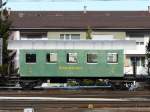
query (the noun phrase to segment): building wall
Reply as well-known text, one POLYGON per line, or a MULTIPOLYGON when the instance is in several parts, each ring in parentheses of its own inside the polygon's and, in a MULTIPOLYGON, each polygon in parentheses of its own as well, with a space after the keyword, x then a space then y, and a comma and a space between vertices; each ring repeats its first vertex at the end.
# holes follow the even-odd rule
POLYGON ((124 63, 123 59, 124 55, 123 54, 123 50, 21 50, 20 53, 20 72, 21 76, 26 77, 123 77, 123 63, 124 63), (93 52, 98 54, 98 63, 91 64, 87 64, 87 53, 90 53, 88 52, 93 52), (58 59, 57 63, 50 63, 50 64, 46 62, 46 54, 51 52, 56 53, 57 53, 58 59), (77 57, 77 63, 75 63, 71 64, 66 62, 66 54, 71 52, 72 53, 73 52, 78 54, 77 57), (28 64, 25 59, 26 53, 36 53, 37 60, 36 63, 28 64), (118 63, 107 63, 107 53, 118 53, 118 63))

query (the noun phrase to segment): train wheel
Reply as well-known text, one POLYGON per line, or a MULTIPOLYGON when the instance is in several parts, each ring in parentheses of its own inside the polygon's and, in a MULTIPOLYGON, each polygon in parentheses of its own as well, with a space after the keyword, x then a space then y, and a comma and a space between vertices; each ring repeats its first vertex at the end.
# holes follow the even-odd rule
POLYGON ((22 88, 23 89, 29 89, 29 90, 33 89, 36 85, 35 80, 34 82, 32 81, 22 81, 21 80, 20 85, 22 88))

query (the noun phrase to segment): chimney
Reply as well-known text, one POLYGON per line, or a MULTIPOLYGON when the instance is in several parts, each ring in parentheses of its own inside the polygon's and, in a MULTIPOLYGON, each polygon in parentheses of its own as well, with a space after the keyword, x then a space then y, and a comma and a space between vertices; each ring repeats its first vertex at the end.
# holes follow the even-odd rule
POLYGON ((150 6, 148 6, 148 11, 150 14, 150 6))
POLYGON ((84 14, 88 13, 87 12, 87 6, 84 6, 84 14))

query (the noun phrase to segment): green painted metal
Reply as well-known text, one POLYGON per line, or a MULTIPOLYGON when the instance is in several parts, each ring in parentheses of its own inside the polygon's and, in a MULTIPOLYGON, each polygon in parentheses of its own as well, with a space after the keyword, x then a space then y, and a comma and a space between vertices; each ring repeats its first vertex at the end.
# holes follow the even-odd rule
POLYGON ((20 50, 20 75, 23 77, 123 77, 123 69, 124 57, 123 50, 20 50), (66 61, 66 54, 69 53, 74 53, 72 52, 78 53, 78 63, 76 64, 68 64, 66 61), (98 55, 98 63, 96 64, 87 64, 87 53, 97 53, 98 55), (107 61, 107 53, 118 53, 118 63, 114 64, 108 64, 107 61), (51 64, 46 62, 46 54, 51 52, 53 53, 57 53, 58 60, 57 63, 53 63, 51 64), (36 53, 36 63, 32 64, 27 64, 25 61, 25 57, 26 53, 36 53))

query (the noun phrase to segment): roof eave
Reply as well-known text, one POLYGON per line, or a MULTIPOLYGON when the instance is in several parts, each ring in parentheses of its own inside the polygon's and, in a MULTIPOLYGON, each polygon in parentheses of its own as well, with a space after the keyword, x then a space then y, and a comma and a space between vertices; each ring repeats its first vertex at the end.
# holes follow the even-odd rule
MULTIPOLYGON (((46 28, 42 27, 44 28, 10 28, 10 30, 40 30, 38 29, 43 30, 86 30, 86 28, 71 28, 67 27, 65 28, 46 28)), ((104 29, 109 30, 149 30, 150 28, 144 28, 140 27, 136 28, 128 28, 124 27, 126 28, 92 28, 92 30, 106 30, 104 29)))

